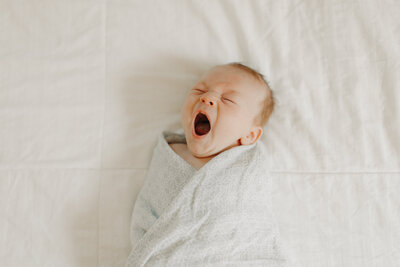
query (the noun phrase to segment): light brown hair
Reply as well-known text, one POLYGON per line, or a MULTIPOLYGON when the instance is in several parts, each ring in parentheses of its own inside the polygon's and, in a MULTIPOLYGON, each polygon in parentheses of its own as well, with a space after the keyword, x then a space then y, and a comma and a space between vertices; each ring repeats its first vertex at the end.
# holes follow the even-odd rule
POLYGON ((241 63, 237 62, 232 62, 225 65, 235 67, 245 71, 261 82, 265 87, 267 89, 267 93, 265 98, 263 102, 261 111, 255 118, 255 119, 254 123, 259 126, 263 127, 266 124, 274 109, 274 100, 272 91, 267 81, 264 76, 264 75, 253 69, 241 63))

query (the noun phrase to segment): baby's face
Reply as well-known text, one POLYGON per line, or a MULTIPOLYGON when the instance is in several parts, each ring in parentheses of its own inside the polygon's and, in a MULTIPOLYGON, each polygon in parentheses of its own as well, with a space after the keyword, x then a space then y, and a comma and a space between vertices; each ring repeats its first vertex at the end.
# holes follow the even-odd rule
POLYGON ((181 111, 181 115, 182 125, 184 130, 188 148, 193 156, 200 158, 214 156, 234 146, 251 144, 257 141, 262 134, 262 127, 254 125, 254 118, 261 111, 262 103, 266 96, 267 92, 261 83, 248 73, 236 67, 223 65, 215 67, 206 73, 202 77, 189 92, 181 111), (198 115, 200 113, 205 115, 198 115))

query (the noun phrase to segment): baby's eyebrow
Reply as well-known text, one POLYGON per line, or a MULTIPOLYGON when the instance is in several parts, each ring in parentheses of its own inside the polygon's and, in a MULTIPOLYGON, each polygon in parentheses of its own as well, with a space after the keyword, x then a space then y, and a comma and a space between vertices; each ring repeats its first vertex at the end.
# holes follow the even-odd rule
POLYGON ((238 94, 240 93, 234 90, 230 90, 225 93, 230 94, 238 94))
POLYGON ((205 82, 201 82, 200 85, 202 85, 208 89, 208 87, 206 83, 205 82))

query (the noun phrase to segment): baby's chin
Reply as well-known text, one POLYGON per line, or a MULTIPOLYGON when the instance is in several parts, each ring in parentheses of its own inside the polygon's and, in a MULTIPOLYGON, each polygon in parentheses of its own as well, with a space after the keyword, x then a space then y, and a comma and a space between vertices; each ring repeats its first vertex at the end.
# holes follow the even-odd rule
POLYGON ((214 157, 223 152, 235 146, 237 145, 233 145, 225 147, 217 147, 213 148, 209 147, 205 144, 198 144, 194 146, 192 144, 188 143, 187 146, 189 151, 194 157, 199 158, 210 158, 214 157))
POLYGON ((213 149, 209 147, 205 144, 191 144, 189 141, 187 144, 187 147, 189 151, 194 157, 199 158, 204 158, 204 159, 208 158, 213 157, 220 153, 221 152, 217 150, 219 149, 213 149))
POLYGON ((188 144, 188 149, 189 151, 194 157, 199 158, 208 158, 214 156, 215 152, 209 151, 205 151, 205 149, 195 149, 188 144))

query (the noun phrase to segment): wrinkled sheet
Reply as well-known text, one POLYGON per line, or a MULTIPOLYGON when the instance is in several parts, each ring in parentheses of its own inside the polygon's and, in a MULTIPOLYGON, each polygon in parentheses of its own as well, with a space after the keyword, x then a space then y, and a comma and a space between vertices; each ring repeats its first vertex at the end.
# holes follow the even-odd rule
POLYGON ((277 221, 281 237, 296 258, 299 266, 315 267, 332 266, 400 266, 400 132, 400 20, 400 2, 395 0, 340 1, 336 0, 316 1, 285 0, 281 1, 199 1, 174 0, 168 1, 103 0, 65 1, 58 0, 26 1, 0 0, 0 266, 124 266, 130 251, 129 228, 132 209, 148 168, 158 133, 165 129, 174 130, 180 127, 179 111, 187 91, 203 72, 215 64, 237 61, 250 65, 265 74, 274 92, 276 107, 262 137, 268 156, 264 166, 271 172, 271 208, 277 221))

